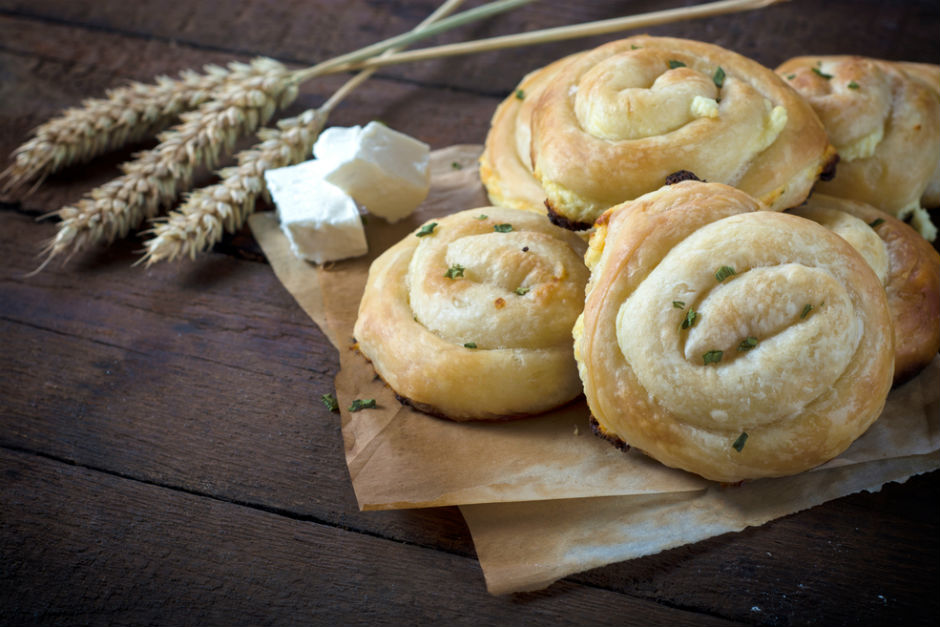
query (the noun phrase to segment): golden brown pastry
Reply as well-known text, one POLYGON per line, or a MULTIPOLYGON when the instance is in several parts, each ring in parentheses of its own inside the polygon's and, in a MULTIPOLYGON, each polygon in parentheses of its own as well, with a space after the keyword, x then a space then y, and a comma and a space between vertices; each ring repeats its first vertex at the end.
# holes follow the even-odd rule
POLYGON ((873 205, 901 219, 910 216, 912 225, 929 240, 935 239, 936 229, 919 203, 940 163, 940 95, 920 81, 913 79, 895 63, 854 56, 808 56, 791 59, 776 69, 810 103, 824 124, 840 158, 835 176, 831 181, 819 183, 817 189, 824 194, 857 200, 873 205))
POLYGON ((913 377, 931 361, 940 348, 940 256, 930 244, 907 224, 867 204, 818 194, 814 194, 805 205, 790 211, 819 223, 843 237, 868 261, 884 285, 895 331, 895 384, 899 384, 913 377))
POLYGON ((529 75, 495 113, 482 159, 481 176, 492 201, 538 209, 537 183, 550 212, 560 223, 586 228, 608 207, 659 188, 669 175, 681 170, 690 171, 702 179, 732 184, 756 196, 777 211, 800 204, 835 154, 820 122, 809 106, 770 70, 749 59, 715 45, 681 39, 639 36, 613 42, 569 57, 529 75))
MULTIPOLYGON (((914 62, 895 62, 895 65, 901 68, 912 78, 919 81, 924 85, 940 96, 940 65, 914 62)), ((930 178, 928 185, 920 203, 926 208, 935 208, 940 207, 940 160, 938 164, 930 178)))
POLYGON ((639 449, 663 463, 724 482, 797 473, 836 457, 878 417, 891 386, 894 354, 891 320, 883 287, 868 264, 846 241, 810 220, 780 212, 762 211, 763 205, 739 190, 720 184, 683 181, 609 210, 598 221, 587 258, 591 271, 584 312, 574 327, 575 351, 587 401, 601 432, 639 449))
POLYGON ((507 208, 487 207, 460 212, 427 224, 380 255, 371 266, 354 331, 359 349, 395 392, 419 409, 456 420, 487 420, 535 414, 562 405, 582 392, 572 352, 570 330, 581 309, 588 272, 582 260, 585 244, 577 234, 552 225, 543 215, 507 208))

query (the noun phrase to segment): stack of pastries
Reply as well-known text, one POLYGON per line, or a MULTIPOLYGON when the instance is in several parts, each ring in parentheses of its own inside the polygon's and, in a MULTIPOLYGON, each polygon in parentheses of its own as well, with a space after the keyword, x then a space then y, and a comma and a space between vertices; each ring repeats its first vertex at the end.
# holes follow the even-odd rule
POLYGON ((480 176, 494 206, 459 212, 416 230, 373 262, 355 330, 359 349, 400 397, 426 412, 457 420, 489 420, 538 414, 584 394, 596 432, 621 448, 633 447, 664 463, 723 483, 799 473, 838 456, 879 417, 890 389, 919 373, 940 350, 940 257, 928 240, 934 233, 927 209, 940 203, 940 67, 848 57, 805 57, 786 62, 775 71, 713 44, 639 35, 575 54, 530 73, 496 110, 480 163, 480 176))

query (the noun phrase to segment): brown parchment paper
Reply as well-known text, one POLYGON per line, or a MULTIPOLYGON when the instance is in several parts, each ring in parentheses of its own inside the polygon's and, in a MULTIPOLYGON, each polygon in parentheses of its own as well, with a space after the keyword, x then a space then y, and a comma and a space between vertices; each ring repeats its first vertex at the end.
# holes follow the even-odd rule
POLYGON ((249 225, 281 282, 339 350, 340 372, 336 380, 347 463, 359 505, 363 510, 462 505, 490 591, 500 593, 536 589, 574 572, 658 551, 762 523, 861 490, 878 490, 883 484, 940 467, 938 413, 940 358, 913 380, 892 392, 882 417, 840 457, 819 468, 795 477, 752 482, 733 491, 679 470, 669 469, 637 452, 622 453, 592 434, 583 398, 536 418, 498 423, 456 423, 428 416, 402 405, 353 346, 352 331, 369 266, 375 257, 428 219, 488 204, 475 168, 480 146, 456 146, 431 153, 432 185, 429 197, 412 216, 394 225, 370 216, 366 224, 369 255, 320 267, 294 257, 271 212, 253 215, 249 225), (350 413, 347 408, 354 399, 376 398, 377 409, 350 413))

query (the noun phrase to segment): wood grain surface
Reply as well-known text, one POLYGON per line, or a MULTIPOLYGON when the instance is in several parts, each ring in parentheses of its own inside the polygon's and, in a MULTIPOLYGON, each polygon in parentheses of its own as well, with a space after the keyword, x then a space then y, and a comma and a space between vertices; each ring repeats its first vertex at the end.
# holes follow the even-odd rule
MULTIPOLYGON (((111 178, 138 145, 53 176, 33 194, 7 193, 0 201, 0 624, 373 624, 931 625, 940 613, 940 479, 935 472, 872 494, 858 494, 745 531, 570 577, 541 592, 501 597, 487 595, 467 528, 456 508, 359 513, 345 466, 339 422, 317 399, 332 389, 339 362, 334 349, 278 282, 246 229, 194 261, 133 267, 143 245, 137 235, 78 255, 31 277, 42 244, 56 232, 54 222, 36 220, 111 178)), ((128 81, 267 54, 297 68, 407 30, 435 8, 435 1, 324 0, 0 0, 0 170, 31 129, 59 111, 128 81)), ((798 53, 848 53, 940 63, 940 10, 935 2, 792 1, 765 10, 658 27, 647 32, 711 41, 773 66, 798 53)), ((379 119, 436 147, 483 141, 493 109, 525 73, 570 52, 601 43, 608 36, 383 69, 347 99, 330 120, 346 126, 379 119)), ((546 0, 430 40, 444 43, 642 12, 682 3, 546 0)), ((340 75, 306 83, 287 115, 321 103, 347 78, 340 75)))

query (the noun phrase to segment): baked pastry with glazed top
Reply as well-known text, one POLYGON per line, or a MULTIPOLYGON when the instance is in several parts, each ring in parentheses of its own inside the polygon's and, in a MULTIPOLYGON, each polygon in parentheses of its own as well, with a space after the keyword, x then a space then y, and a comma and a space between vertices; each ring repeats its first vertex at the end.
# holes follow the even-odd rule
POLYGON ((800 204, 835 154, 820 122, 809 106, 769 69, 749 59, 715 45, 682 39, 640 36, 613 42, 564 59, 529 75, 495 113, 482 159, 481 176, 493 201, 505 202, 506 197, 532 207, 535 196, 526 169, 542 190, 550 215, 563 224, 587 228, 606 208, 659 188, 670 174, 680 170, 693 171, 700 179, 733 184, 762 200, 772 209, 781 210, 800 204), (525 194, 514 193, 524 180, 525 194))
MULTIPOLYGON (((899 67, 912 78, 919 81, 940 97, 940 65, 935 64, 912 62, 894 62, 899 67)), ((929 209, 940 207, 940 160, 931 177, 921 201, 922 206, 929 209)))
POLYGON ((639 449, 662 463, 722 482, 795 474, 827 461, 845 450, 879 416, 892 383, 893 335, 884 289, 869 265, 846 241, 810 220, 779 212, 764 211, 763 204, 730 186, 683 181, 611 209, 598 220, 586 258, 591 271, 584 312, 574 327, 575 353, 588 404, 601 433, 639 449))
POLYGON ((914 79, 896 63, 854 56, 807 56, 790 59, 775 70, 807 100, 822 120, 839 155, 840 160, 833 180, 819 183, 817 190, 824 194, 866 202, 903 220, 909 216, 914 227, 929 240, 935 239, 936 230, 927 212, 922 209, 921 200, 940 164, 940 95, 921 80, 914 79))
POLYGON ((899 384, 913 377, 929 364, 940 348, 940 256, 931 244, 905 223, 867 204, 814 193, 806 204, 790 212, 812 220, 828 228, 848 241, 868 262, 884 285, 895 331, 895 384, 899 384))
POLYGON ((570 401, 582 392, 572 352, 570 330, 581 309, 588 271, 583 262, 585 244, 577 234, 552 225, 543 215, 505 208, 487 207, 460 212, 428 223, 384 252, 372 263, 354 330, 359 349, 396 393, 418 409, 455 420, 488 420, 537 414, 570 401))

